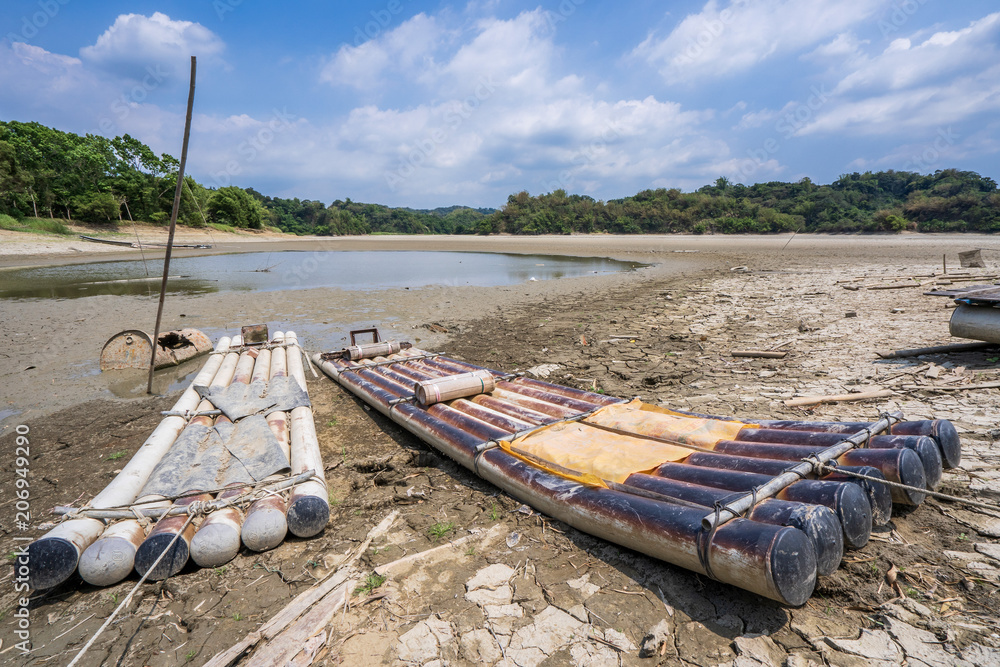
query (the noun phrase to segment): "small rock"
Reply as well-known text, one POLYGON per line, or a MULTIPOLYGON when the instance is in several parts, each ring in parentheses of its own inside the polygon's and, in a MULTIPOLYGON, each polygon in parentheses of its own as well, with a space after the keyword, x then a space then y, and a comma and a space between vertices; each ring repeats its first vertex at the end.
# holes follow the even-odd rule
POLYGON ((520 542, 521 538, 521 534, 515 531, 510 533, 506 538, 506 543, 509 548, 513 548, 520 542))
POLYGON ((495 564, 479 570, 474 577, 466 583, 466 591, 472 591, 481 588, 485 588, 496 589, 508 583, 514 575, 516 571, 512 568, 503 564, 495 564))
POLYGON ((570 587, 580 591, 584 598, 587 598, 597 593, 600 589, 600 587, 589 582, 589 573, 577 579, 569 580, 566 582, 570 587))
POLYGON ((827 637, 826 640, 834 649, 872 660, 878 660, 887 662, 900 663, 903 657, 903 652, 892 639, 888 633, 882 630, 874 630, 862 629, 859 639, 855 640, 847 640, 827 637))
POLYGON ((665 655, 667 653, 673 653, 673 623, 668 619, 664 619, 647 632, 641 643, 639 654, 639 658, 645 658, 665 655))
POLYGON ((503 585, 494 590, 486 588, 481 588, 467 592, 465 595, 465 599, 480 606, 495 605, 505 605, 510 603, 513 597, 513 589, 508 585, 503 585))

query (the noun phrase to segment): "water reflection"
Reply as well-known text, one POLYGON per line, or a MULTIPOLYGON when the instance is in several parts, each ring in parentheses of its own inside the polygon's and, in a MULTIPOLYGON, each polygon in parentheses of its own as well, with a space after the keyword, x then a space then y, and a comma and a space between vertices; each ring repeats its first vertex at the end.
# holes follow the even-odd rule
MULTIPOLYGON (((112 370, 101 373, 109 391, 118 398, 139 398, 147 396, 148 369, 126 369, 112 370)), ((154 372, 153 385, 153 393, 159 395, 171 394, 187 387, 204 364, 206 357, 199 357, 178 366, 166 368, 154 372)))
MULTIPOLYGON (((177 258, 172 261, 168 292, 172 294, 198 294, 223 291, 268 291, 328 287, 351 290, 373 290, 404 287, 413 288, 436 285, 453 286, 502 286, 537 280, 547 280, 633 270, 641 265, 609 259, 515 254, 417 251, 325 251, 307 252, 283 251, 177 258)), ((0 272, 0 298, 31 299, 61 299, 103 295, 157 295, 161 279, 147 275, 143 262, 130 260, 26 269, 0 272)))

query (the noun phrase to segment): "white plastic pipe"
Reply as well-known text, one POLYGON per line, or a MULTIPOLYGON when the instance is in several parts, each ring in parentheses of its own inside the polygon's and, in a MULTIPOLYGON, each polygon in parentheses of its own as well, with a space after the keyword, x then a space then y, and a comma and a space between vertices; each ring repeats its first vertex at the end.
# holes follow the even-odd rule
MULTIPOLYGON (((241 537, 243 544, 253 551, 264 551, 278 546, 284 539, 287 533, 286 503, 282 495, 274 494, 254 502, 247 511, 242 527, 241 537)), ((290 456, 289 441, 288 414, 283 411, 276 411, 267 415, 266 419, 270 428, 284 451, 286 458, 290 456)), ((268 379, 287 376, 286 351, 284 347, 277 347, 270 351, 270 364, 268 379)), ((275 332, 273 341, 280 344, 284 342, 284 332, 275 332)))
MULTIPOLYGON (((72 519, 58 525, 29 546, 29 583, 34 590, 42 590, 54 587, 66 581, 77 567, 82 553, 100 536, 106 526, 103 521, 92 519, 72 519)), ((169 416, 164 418, 122 470, 90 503, 92 507, 101 509, 127 505, 133 502, 152 471, 185 426, 184 417, 169 416)), ((200 397, 193 387, 211 382, 220 368, 231 341, 223 336, 201 370, 173 406, 172 412, 190 411, 198 405, 200 397)))
MULTIPOLYGON (((135 568, 141 575, 150 566, 185 523, 186 516, 162 517, 136 551, 135 568)), ((195 531, 195 525, 191 524, 185 529, 183 537, 175 543, 172 553, 157 566, 157 570, 150 578, 157 579, 164 578, 182 569, 190 556, 190 543, 195 531)), ((209 388, 222 389, 231 384, 238 372, 243 372, 248 378, 252 369, 252 361, 244 361, 246 354, 233 351, 227 355, 209 388)), ((217 421, 213 416, 203 415, 192 419, 189 425, 210 426, 217 421)), ((195 499, 202 500, 211 500, 211 495, 203 494, 194 498, 182 498, 174 502, 175 505, 187 505, 195 499)), ((159 496, 144 496, 141 501, 159 501, 150 506, 169 506, 170 502, 159 496)), ((205 412, 214 406, 207 400, 202 400, 197 408, 197 412, 205 412)), ((237 349, 242 346, 242 336, 234 336, 232 348, 237 349)), ((202 491, 199 489, 185 489, 184 491, 202 491)))
MULTIPOLYGON (((245 517, 238 507, 228 507, 213 512, 201 523, 190 543, 190 556, 200 567, 218 567, 234 559, 239 550, 241 539, 241 528, 245 517)), ((255 378, 268 378, 271 355, 269 351, 252 349, 242 353, 231 384, 245 384, 255 378)), ((240 495, 246 488, 242 486, 237 486, 218 494, 217 499, 224 499, 240 495)), ((226 416, 220 416, 216 423, 230 421, 226 416)))
MULTIPOLYGON (((330 511, 322 458, 316 433, 311 407, 299 407, 291 411, 291 440, 290 444, 292 475, 312 469, 318 477, 294 488, 290 495, 286 517, 289 531, 300 537, 310 537, 322 531, 329 521, 330 511)), ((297 380, 305 391, 306 385, 301 352, 295 332, 286 332, 286 361, 289 375, 297 380)))

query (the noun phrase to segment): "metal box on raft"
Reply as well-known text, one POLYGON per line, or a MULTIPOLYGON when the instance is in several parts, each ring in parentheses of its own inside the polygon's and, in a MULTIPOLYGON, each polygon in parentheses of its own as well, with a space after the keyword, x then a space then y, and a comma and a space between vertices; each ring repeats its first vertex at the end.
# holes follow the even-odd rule
MULTIPOLYGON (((114 335, 103 346, 100 357, 100 371, 127 369, 127 368, 148 369, 152 353, 152 336, 140 330, 125 330, 114 335)), ((210 352, 213 348, 209 338, 199 330, 187 328, 161 333, 158 337, 154 368, 159 369, 178 365, 184 362, 210 352)))

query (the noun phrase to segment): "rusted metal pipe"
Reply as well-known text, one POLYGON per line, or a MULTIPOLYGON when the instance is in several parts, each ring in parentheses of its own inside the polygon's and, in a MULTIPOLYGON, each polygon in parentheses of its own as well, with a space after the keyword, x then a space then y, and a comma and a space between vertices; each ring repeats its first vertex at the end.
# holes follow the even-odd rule
MULTIPOLYGON (((237 507, 232 506, 214 511, 203 520, 190 542, 191 559, 201 567, 218 567, 228 562, 237 556, 241 542, 241 530, 244 517, 243 512, 237 507)), ((269 375, 271 355, 269 350, 249 349, 241 354, 231 384, 247 384, 255 378, 265 381, 269 375)), ((239 496, 247 489, 241 485, 236 486, 220 493, 216 499, 223 500, 239 496)), ((224 423, 230 421, 226 416, 220 416, 215 423, 224 423)))
MULTIPOLYGON (((931 437, 939 447, 944 467, 948 469, 957 467, 961 461, 961 445, 959 436, 953 424, 948 420, 915 420, 898 422, 891 427, 889 432, 894 435, 924 436, 931 437)), ((809 431, 819 431, 833 433, 854 433, 871 425, 867 422, 814 422, 790 420, 764 420, 757 422, 761 427, 771 429, 809 431)))
POLYGON ((861 433, 844 438, 841 443, 829 448, 814 456, 812 462, 804 461, 794 466, 787 472, 774 478, 759 488, 754 488, 754 493, 736 501, 713 516, 706 516, 702 521, 707 529, 736 517, 748 509, 760 499, 770 497, 774 495, 797 479, 814 472, 817 465, 825 464, 854 449, 872 435, 877 434, 886 429, 896 420, 890 416, 886 416, 861 433))
MULTIPOLYGON (((771 498, 754 507, 746 518, 768 524, 794 527, 802 530, 810 539, 817 554, 817 573, 821 576, 829 575, 837 569, 842 559, 844 548, 843 528, 834 512, 829 507, 771 498)), ((734 492, 636 472, 625 480, 624 486, 632 486, 709 508, 714 507, 716 503, 724 503, 735 498, 734 492)))
MULTIPOLYGON (((932 438, 924 436, 908 435, 881 435, 870 438, 866 446, 871 449, 911 449, 919 456, 924 467, 926 486, 932 490, 940 484, 943 466, 940 449, 932 438)), ((743 442, 804 446, 814 448, 818 451, 836 444, 843 438, 837 433, 768 429, 743 428, 734 439, 743 442)))
MULTIPOLYGON (((253 551, 264 551, 276 547, 284 540, 288 530, 286 517, 287 505, 283 496, 274 493, 254 502, 248 509, 241 528, 241 537, 243 544, 253 551)), ((285 411, 275 411, 266 416, 267 423, 290 462, 289 419, 285 411)), ((270 351, 271 355, 268 379, 287 376, 286 358, 287 354, 286 348, 279 346, 270 351)), ((284 344, 284 332, 274 332, 273 343, 284 344)), ((298 353, 297 349, 293 348, 293 354, 298 353)))
MULTIPOLYGON (((179 572, 189 560, 191 553, 191 542, 199 526, 194 522, 186 525, 187 519, 186 515, 163 516, 136 551, 135 568, 140 575, 144 575, 177 534, 183 530, 183 533, 149 578, 156 580, 163 579, 179 572)), ((235 379, 246 380, 252 374, 254 350, 228 353, 209 388, 221 389, 230 385, 235 379)), ((175 507, 185 507, 193 503, 213 500, 210 494, 198 493, 201 489, 188 489, 183 492, 192 494, 171 503, 175 507)), ((188 426, 208 427, 227 418, 223 416, 217 418, 207 415, 193 417, 188 426)), ((139 501, 152 502, 152 506, 171 506, 170 502, 160 496, 145 496, 139 501)), ((197 412, 205 412, 212 405, 206 398, 198 405, 197 412)), ((232 340, 234 350, 241 350, 242 336, 235 336, 232 340)))
MULTIPOLYGON (((154 528, 138 548, 135 555, 135 569, 141 575, 145 575, 149 572, 149 579, 158 581, 174 575, 181 571, 188 562, 190 555, 190 543, 196 531, 194 522, 184 527, 188 517, 183 515, 165 517, 159 520, 154 528), (182 533, 179 539, 175 542, 169 551, 150 573, 150 569, 153 564, 168 547, 178 533, 182 533)), ((176 500, 174 505, 185 506, 195 502, 204 502, 212 499, 211 494, 198 494, 176 500)))
MULTIPOLYGON (((848 450, 834 460, 837 465, 855 466, 859 465, 870 466, 879 469, 888 481, 906 485, 912 489, 903 489, 892 487, 890 491, 894 503, 909 505, 919 505, 927 496, 922 490, 926 488, 926 480, 923 463, 914 451, 906 449, 862 449, 848 450)), ((715 452, 743 456, 783 460, 793 462, 814 455, 810 448, 790 445, 770 445, 762 443, 740 443, 733 441, 721 441, 715 445, 715 452)))
MULTIPOLYGON (((732 470, 767 475, 771 477, 781 474, 789 468, 789 461, 714 453, 696 452, 684 460, 685 464, 725 470, 732 470)), ((874 526, 885 525, 891 519, 892 505, 891 494, 888 485, 843 474, 818 475, 818 480, 851 483, 859 487, 867 495, 872 511, 872 521, 874 526)), ((842 470, 846 473, 852 472, 882 480, 886 479, 879 470, 870 466, 838 466, 838 470, 842 470)))
MULTIPOLYGON (((775 496, 779 499, 826 506, 833 510, 842 526, 845 547, 852 549, 862 548, 868 542, 871 530, 871 507, 865 494, 855 485, 809 480, 799 480, 781 489, 775 496)), ((677 463, 664 463, 652 473, 658 477, 745 493, 763 487, 775 478, 771 476, 702 467, 677 463)), ((748 509, 754 505, 748 503, 748 509)))

